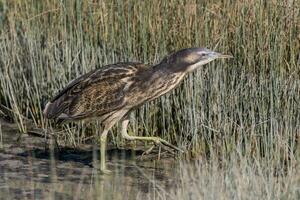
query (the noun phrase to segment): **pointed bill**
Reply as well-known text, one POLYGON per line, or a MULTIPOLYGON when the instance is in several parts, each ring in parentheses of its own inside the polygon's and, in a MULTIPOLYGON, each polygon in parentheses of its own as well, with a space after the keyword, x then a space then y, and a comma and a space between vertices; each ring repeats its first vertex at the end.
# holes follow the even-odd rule
POLYGON ((218 58, 234 58, 232 55, 228 55, 219 53, 218 56, 218 58))

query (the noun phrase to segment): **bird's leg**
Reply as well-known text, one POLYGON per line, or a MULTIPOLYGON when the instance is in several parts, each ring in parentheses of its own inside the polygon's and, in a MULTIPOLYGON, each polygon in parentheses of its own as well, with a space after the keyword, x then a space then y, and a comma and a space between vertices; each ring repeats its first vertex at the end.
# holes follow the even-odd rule
POLYGON ((150 152, 154 149, 155 145, 152 145, 150 148, 143 152, 142 156, 150 154, 150 152))
POLYGON ((101 155, 100 160, 100 170, 103 174, 107 174, 111 173, 111 171, 106 169, 106 157, 105 159, 106 151, 106 145, 108 130, 106 129, 105 128, 100 137, 100 157, 101 155))
POLYGON ((164 140, 158 137, 148 137, 132 136, 128 135, 127 130, 127 128, 129 121, 128 119, 124 119, 122 122, 122 127, 121 134, 122 132, 122 137, 128 140, 138 140, 151 141, 155 143, 157 145, 161 145, 161 144, 173 149, 174 149, 180 152, 184 152, 184 151, 164 140))

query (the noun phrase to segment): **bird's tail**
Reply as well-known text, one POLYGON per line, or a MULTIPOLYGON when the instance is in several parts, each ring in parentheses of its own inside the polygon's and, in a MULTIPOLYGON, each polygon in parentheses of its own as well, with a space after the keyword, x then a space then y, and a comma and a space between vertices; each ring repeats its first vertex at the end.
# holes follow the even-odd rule
POLYGON ((45 117, 49 119, 55 119, 57 124, 63 124, 67 122, 71 119, 69 116, 63 113, 63 110, 59 101, 56 101, 52 102, 48 102, 45 107, 43 111, 44 118, 45 117))
POLYGON ((52 119, 56 117, 58 113, 56 107, 57 109, 56 102, 50 103, 52 102, 48 102, 45 107, 43 111, 44 118, 45 117, 49 119, 52 119))

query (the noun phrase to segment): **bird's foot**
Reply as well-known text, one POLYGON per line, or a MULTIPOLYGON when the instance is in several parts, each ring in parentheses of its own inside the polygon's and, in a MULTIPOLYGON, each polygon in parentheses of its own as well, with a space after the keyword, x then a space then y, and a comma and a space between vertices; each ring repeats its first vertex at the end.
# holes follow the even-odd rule
POLYGON ((112 173, 112 171, 107 169, 100 169, 100 173, 104 175, 111 175, 112 173))
POLYGON ((151 147, 142 153, 142 157, 146 155, 149 155, 152 151, 156 145, 152 145, 151 147))
POLYGON ((170 152, 171 152, 171 151, 163 147, 166 146, 177 151, 181 153, 183 153, 185 152, 181 149, 171 144, 165 140, 164 140, 160 138, 155 138, 154 141, 155 145, 161 146, 163 148, 170 152))

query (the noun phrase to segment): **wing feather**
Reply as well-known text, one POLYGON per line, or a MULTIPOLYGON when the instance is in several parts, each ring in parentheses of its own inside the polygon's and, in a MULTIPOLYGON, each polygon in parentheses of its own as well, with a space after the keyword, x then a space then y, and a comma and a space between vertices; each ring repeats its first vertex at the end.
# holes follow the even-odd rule
POLYGON ((69 119, 80 119, 90 117, 100 116, 111 112, 124 106, 124 100, 126 88, 128 88, 128 84, 133 80, 137 73, 146 69, 146 65, 139 63, 118 63, 116 64, 108 65, 85 74, 72 81, 48 103, 44 111, 44 115, 48 118, 59 118, 61 117, 69 119))

